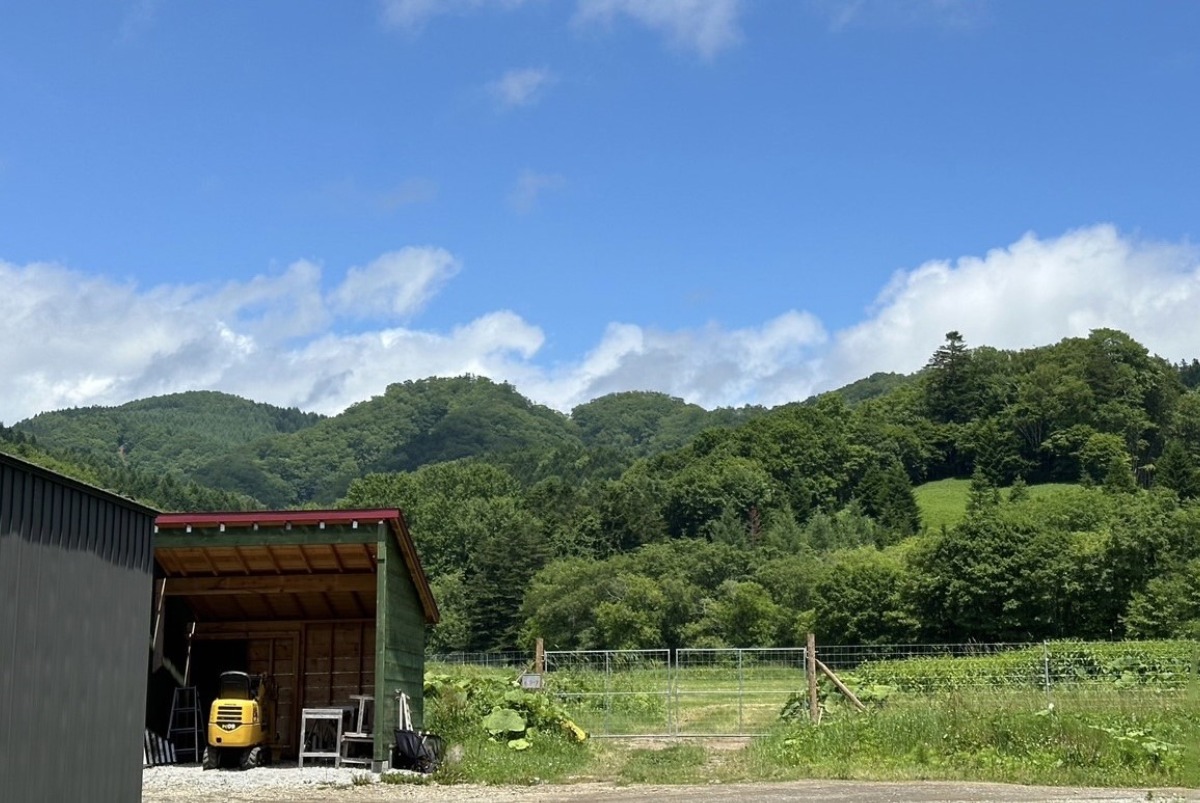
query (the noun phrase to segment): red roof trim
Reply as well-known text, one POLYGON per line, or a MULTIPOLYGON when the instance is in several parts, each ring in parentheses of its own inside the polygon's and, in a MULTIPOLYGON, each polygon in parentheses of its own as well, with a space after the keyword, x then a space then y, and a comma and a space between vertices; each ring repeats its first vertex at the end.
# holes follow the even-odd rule
MULTIPOLYGON (((195 513, 171 513, 158 515, 155 523, 158 531, 196 529, 226 527, 282 527, 288 525, 350 524, 354 523, 387 522, 400 547, 402 555, 421 602, 426 621, 434 625, 440 620, 440 613, 414 544, 401 511, 396 508, 379 509, 266 511, 195 513)), ((156 540, 156 548, 170 548, 170 537, 164 540, 156 540)))
POLYGON ((279 526, 289 523, 294 525, 317 524, 323 522, 329 524, 348 524, 354 522, 388 521, 401 519, 400 509, 388 509, 268 511, 197 513, 168 513, 157 515, 156 524, 160 530, 193 527, 216 527, 223 524, 227 527, 250 526, 279 526))

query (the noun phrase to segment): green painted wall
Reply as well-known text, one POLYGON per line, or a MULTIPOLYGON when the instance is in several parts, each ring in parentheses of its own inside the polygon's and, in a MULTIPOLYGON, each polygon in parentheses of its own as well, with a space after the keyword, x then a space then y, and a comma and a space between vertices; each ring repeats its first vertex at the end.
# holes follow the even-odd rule
POLYGON ((376 629, 376 720, 375 761, 385 761, 390 758, 389 749, 397 722, 396 689, 408 693, 414 728, 423 728, 423 701, 425 622, 417 591, 406 566, 398 543, 386 525, 381 525, 379 530, 378 553, 378 595, 376 629))

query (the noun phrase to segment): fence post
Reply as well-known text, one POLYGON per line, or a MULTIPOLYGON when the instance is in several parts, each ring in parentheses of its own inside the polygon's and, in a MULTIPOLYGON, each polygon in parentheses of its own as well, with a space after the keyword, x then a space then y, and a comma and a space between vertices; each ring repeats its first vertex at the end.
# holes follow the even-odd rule
POLYGON ((738 710, 739 714, 738 723, 738 729, 739 733, 744 732, 744 717, 743 713, 744 703, 744 692, 743 659, 743 649, 739 648, 737 652, 738 658, 738 710))
POLYGON ((1053 706, 1052 695, 1050 663, 1050 654, 1048 642, 1043 641, 1043 667, 1044 685, 1047 701, 1047 707, 1053 706))
POLYGON ((605 735, 611 734, 610 722, 611 704, 611 666, 610 662, 611 652, 606 649, 605 654, 605 701, 604 705, 605 715, 605 735))
POLYGON ((673 657, 670 649, 667 653, 667 673, 668 677, 667 702, 668 730, 674 738, 678 738, 680 734, 679 687, 678 689, 679 674, 680 648, 675 648, 673 657))
POLYGON ((806 659, 806 677, 808 686, 810 718, 813 724, 819 723, 819 703, 817 690, 815 634, 809 632, 807 636, 806 659))

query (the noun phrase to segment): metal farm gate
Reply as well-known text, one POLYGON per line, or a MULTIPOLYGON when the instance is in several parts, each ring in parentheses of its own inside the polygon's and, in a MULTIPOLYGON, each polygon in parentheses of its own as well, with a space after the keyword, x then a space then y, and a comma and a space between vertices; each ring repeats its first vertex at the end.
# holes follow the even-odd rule
POLYGON ((546 651, 541 686, 565 705, 578 724, 595 736, 690 737, 750 736, 765 733, 785 712, 818 718, 827 707, 849 704, 834 688, 843 678, 873 705, 931 707, 977 705, 988 711, 1014 707, 1030 711, 1075 711, 1126 707, 1138 711, 1193 704, 1200 671, 1200 642, 1180 640, 1155 642, 1050 642, 1026 644, 925 644, 833 646, 814 649, 812 687, 807 672, 807 650, 801 647, 611 651, 546 651), (824 697, 814 710, 810 701, 818 695, 818 681, 824 697))
POLYGON ((546 651, 544 688, 567 706, 578 724, 594 736, 678 737, 683 736, 747 736, 765 732, 792 696, 806 693, 805 648, 731 648, 727 649, 700 649, 613 651, 546 651))

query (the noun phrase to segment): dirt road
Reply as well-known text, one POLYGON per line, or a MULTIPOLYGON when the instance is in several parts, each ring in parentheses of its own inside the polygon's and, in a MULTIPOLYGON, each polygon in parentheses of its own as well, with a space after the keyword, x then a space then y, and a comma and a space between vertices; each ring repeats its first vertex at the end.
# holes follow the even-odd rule
POLYGON ((403 785, 377 783, 353 785, 354 775, 344 770, 291 770, 266 768, 243 773, 202 773, 198 767, 158 767, 144 771, 143 803, 328 803, 374 803, 378 801, 419 801, 433 803, 627 803, 650 800, 660 803, 703 803, 723 801, 742 803, 780 803, 784 801, 827 801, 837 803, 1081 803, 1152 801, 1200 801, 1200 790, 1063 788, 952 782, 904 782, 804 781, 777 783, 715 784, 692 786, 613 785, 592 783, 522 787, 403 785))

